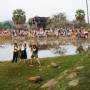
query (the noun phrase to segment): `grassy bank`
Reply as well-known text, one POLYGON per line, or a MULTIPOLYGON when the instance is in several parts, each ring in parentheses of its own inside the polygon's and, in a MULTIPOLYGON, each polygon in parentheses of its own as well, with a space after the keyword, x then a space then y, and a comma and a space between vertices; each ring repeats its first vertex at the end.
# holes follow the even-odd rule
MULTIPOLYGON (((0 63, 0 90, 41 90, 40 87, 44 84, 51 79, 55 79, 57 80, 61 75, 63 71, 68 70, 69 70, 69 73, 67 73, 67 74, 63 79, 58 81, 58 84, 52 89, 55 90, 90 90, 90 62, 89 58, 90 60, 90 55, 84 56, 82 53, 81 55, 67 56, 61 57, 47 58, 43 60, 41 60, 42 66, 40 67, 37 66, 39 65, 35 62, 34 61, 34 66, 32 67, 29 66, 29 61, 28 61, 25 63, 19 63, 15 64, 14 62, 14 64, 10 62, 4 62, 0 63), (79 80, 79 84, 77 86, 73 87, 69 86, 68 84, 69 80, 65 77, 68 76, 70 72, 71 73, 72 73, 74 69, 78 66, 80 66, 83 65, 84 67, 83 69, 77 72, 75 73, 77 73, 77 77, 79 80), (28 80, 28 77, 33 76, 37 76, 35 75, 40 75, 42 77, 42 81, 37 83, 34 83, 28 80), (54 62, 58 64, 59 66, 58 68, 54 68, 51 66, 51 62, 54 62)), ((47 89, 42 89, 45 90, 49 90, 47 89)))

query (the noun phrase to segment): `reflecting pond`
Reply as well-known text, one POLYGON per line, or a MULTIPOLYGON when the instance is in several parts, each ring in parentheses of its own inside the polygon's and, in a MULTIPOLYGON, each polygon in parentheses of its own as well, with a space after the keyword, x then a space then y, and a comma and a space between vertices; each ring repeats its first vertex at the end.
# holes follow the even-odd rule
MULTIPOLYGON (((3 44, 3 45, 0 45, 0 61, 9 61, 12 60, 13 57, 13 45, 12 44, 3 44)), ((60 54, 56 53, 53 52, 53 48, 50 48, 50 49, 42 49, 42 50, 39 50, 39 53, 38 53, 39 58, 45 58, 45 57, 54 57, 54 56, 59 56, 60 54)), ((64 48, 65 49, 65 52, 63 53, 63 55, 73 55, 76 54, 76 49, 77 49, 77 47, 71 44, 68 44, 68 45, 61 45, 60 48, 64 48)), ((31 51, 30 51, 31 49, 29 48, 29 46, 27 45, 27 55, 28 57, 27 58, 30 59, 31 55, 32 54, 31 51)), ((62 55, 62 54, 61 55, 62 55)))

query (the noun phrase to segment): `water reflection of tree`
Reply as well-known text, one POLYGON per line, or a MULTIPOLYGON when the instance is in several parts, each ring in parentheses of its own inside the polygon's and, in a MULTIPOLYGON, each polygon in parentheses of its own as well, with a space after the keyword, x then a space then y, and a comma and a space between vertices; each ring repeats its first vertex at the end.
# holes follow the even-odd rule
POLYGON ((65 48, 60 46, 56 46, 56 47, 52 49, 52 51, 54 54, 58 54, 61 55, 65 54, 66 50, 65 48))

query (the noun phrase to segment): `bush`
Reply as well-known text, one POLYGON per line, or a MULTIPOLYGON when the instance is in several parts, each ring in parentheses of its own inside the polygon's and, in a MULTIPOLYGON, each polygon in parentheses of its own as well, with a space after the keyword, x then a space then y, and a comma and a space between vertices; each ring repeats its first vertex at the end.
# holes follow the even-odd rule
POLYGON ((84 52, 83 46, 81 44, 77 49, 76 51, 79 53, 80 53, 84 52))

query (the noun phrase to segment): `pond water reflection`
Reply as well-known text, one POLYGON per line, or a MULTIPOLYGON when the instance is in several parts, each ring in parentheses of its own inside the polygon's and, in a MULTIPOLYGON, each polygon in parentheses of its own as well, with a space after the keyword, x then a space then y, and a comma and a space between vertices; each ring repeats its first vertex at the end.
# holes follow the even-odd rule
MULTIPOLYGON (((0 45, 0 61, 8 61, 12 60, 13 56, 13 45, 9 44, 3 44, 5 45, 0 45)), ((38 52, 39 58, 51 57, 58 56, 61 54, 57 54, 53 53, 53 49, 51 48, 52 49, 47 49, 39 50, 39 54, 38 52)), ((66 51, 65 52, 63 55, 72 55, 76 54, 76 46, 70 44, 68 45, 63 45, 60 47, 65 48, 66 51)), ((29 60, 31 56, 31 52, 29 47, 27 44, 27 54, 29 60)))

